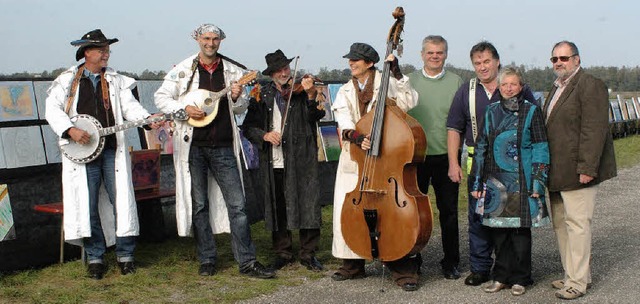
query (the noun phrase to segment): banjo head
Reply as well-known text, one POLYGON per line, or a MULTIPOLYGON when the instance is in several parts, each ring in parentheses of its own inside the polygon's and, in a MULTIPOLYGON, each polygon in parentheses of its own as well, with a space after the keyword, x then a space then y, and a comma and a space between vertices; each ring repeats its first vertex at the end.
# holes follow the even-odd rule
POLYGON ((88 144, 82 145, 70 139, 64 139, 60 141, 60 148, 63 155, 72 161, 78 163, 88 163, 98 157, 104 148, 105 138, 100 136, 99 131, 101 129, 101 125, 98 120, 88 115, 82 114, 70 118, 76 128, 82 129, 90 134, 90 141, 88 144))

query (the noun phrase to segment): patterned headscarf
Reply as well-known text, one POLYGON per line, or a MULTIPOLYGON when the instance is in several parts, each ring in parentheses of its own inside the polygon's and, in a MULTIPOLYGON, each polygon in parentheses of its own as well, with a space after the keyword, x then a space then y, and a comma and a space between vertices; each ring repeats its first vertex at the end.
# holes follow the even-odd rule
POLYGON ((226 38, 226 36, 224 32, 218 27, 212 24, 202 24, 195 30, 191 33, 192 38, 196 40, 201 35, 205 33, 211 32, 217 34, 221 40, 226 38))

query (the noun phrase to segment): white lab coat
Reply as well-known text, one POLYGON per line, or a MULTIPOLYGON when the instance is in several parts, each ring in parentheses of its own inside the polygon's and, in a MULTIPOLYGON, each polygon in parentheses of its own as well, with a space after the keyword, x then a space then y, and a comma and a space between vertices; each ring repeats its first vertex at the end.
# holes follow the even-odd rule
MULTIPOLYGON (((333 214, 333 238, 332 253, 335 257, 345 259, 359 259, 363 258, 353 252, 346 243, 343 237, 341 226, 341 212, 346 193, 354 190, 357 184, 358 176, 358 172, 357 163, 351 159, 350 152, 350 141, 343 140, 341 143, 342 147, 338 165, 334 191, 333 214)), ((339 89, 332 107, 335 119, 340 130, 355 129, 356 124, 362 116, 360 112, 357 97, 357 91, 351 80, 339 89)), ((396 105, 406 112, 417 105, 418 99, 418 93, 411 87, 408 76, 404 76, 400 81, 391 76, 389 84, 388 97, 396 99, 396 105)), ((376 70, 374 86, 373 99, 367 107, 367 113, 371 111, 376 102, 381 80, 381 73, 376 70)))
MULTIPOLYGON (((99 203, 100 217, 107 246, 115 245, 115 237, 137 236, 139 232, 139 226, 134 192, 131 177, 130 158, 124 132, 116 132, 117 148, 115 160, 116 195, 117 225, 113 210, 104 186, 101 185, 99 203)), ((91 236, 89 209, 89 196, 85 164, 75 163, 62 156, 62 169, 65 241, 75 244, 80 244, 83 238, 91 236)), ((73 126, 70 117, 77 115, 76 109, 78 100, 78 94, 76 94, 68 115, 64 111, 72 82, 78 67, 74 65, 55 79, 47 92, 48 96, 46 100, 46 119, 55 133, 60 137, 64 131, 73 126)), ((131 89, 135 87, 136 83, 134 79, 118 74, 111 68, 106 68, 105 77, 109 85, 109 96, 116 124, 122 124, 125 120, 139 120, 151 116, 133 96, 131 89)))
MULTIPOLYGON (((193 236, 192 223, 191 178, 189 170, 189 152, 193 137, 193 127, 185 121, 177 121, 173 136, 174 150, 174 163, 176 174, 176 207, 177 231, 180 236, 193 236)), ((191 77, 191 67, 196 54, 189 57, 177 65, 165 76, 163 84, 156 92, 154 96, 156 105, 162 112, 169 113, 184 109, 188 105, 184 100, 187 90, 192 91, 197 90, 199 86, 199 76, 197 68, 191 86, 187 88, 188 81, 191 77)), ((210 171, 209 174, 209 212, 211 226, 214 234, 230 232, 230 227, 227 208, 220 189, 210 171)), ((240 137, 234 115, 243 113, 248 108, 248 95, 244 91, 234 104, 231 100, 231 92, 227 96, 230 102, 229 113, 232 122, 234 142, 234 151, 241 180, 242 176, 240 158, 240 137)), ((232 63, 223 59, 225 85, 229 87, 232 81, 236 81, 241 78, 245 71, 232 63)))

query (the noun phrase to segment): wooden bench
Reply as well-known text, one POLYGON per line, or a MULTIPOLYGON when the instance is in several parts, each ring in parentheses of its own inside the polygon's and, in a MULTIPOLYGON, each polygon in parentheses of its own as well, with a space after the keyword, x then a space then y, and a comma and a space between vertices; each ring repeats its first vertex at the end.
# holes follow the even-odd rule
MULTIPOLYGON (((61 215, 60 241, 60 258, 59 262, 62 264, 64 261, 64 226, 63 221, 64 211, 62 202, 57 202, 53 203, 49 203, 37 205, 33 206, 33 210, 37 212, 50 214, 61 215)), ((171 197, 175 196, 175 188, 167 188, 165 189, 148 189, 135 191, 135 198, 137 203, 150 200, 171 197)), ((84 263, 84 253, 82 253, 83 261, 84 263)))

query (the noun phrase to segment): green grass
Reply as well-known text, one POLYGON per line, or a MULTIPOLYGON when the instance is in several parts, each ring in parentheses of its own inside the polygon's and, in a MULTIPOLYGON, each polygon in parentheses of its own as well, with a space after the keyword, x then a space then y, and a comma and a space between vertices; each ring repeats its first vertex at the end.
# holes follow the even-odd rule
MULTIPOLYGON (((340 262, 331 256, 332 216, 332 206, 326 206, 323 210, 322 238, 317 256, 328 269, 328 273, 314 273, 297 264, 288 267, 278 272, 277 278, 272 280, 253 279, 239 274, 237 265, 231 253, 229 235, 219 235, 215 237, 218 247, 217 275, 210 277, 197 276, 198 264, 195 251, 195 241, 191 238, 173 238, 160 243, 139 243, 136 254, 138 270, 134 275, 121 276, 115 264, 115 257, 111 251, 106 258, 110 263, 109 271, 103 280, 97 281, 87 278, 85 266, 79 261, 73 261, 36 270, 28 270, 10 274, 0 274, 0 303, 193 303, 228 303, 272 293, 282 286, 294 286, 323 277, 338 267, 340 262)), ((640 163, 640 135, 615 140, 616 155, 619 169, 628 168, 640 163)), ((258 260, 266 264, 271 261, 271 237, 261 221, 252 227, 252 235, 258 251, 258 260)), ((459 206, 460 214, 466 214, 467 191, 464 180, 460 189, 459 206)), ((430 195, 434 213, 437 213, 434 197, 430 195)), ((434 214, 434 227, 438 227, 437 214, 434 214)), ((294 241, 298 237, 294 232, 294 241)))

